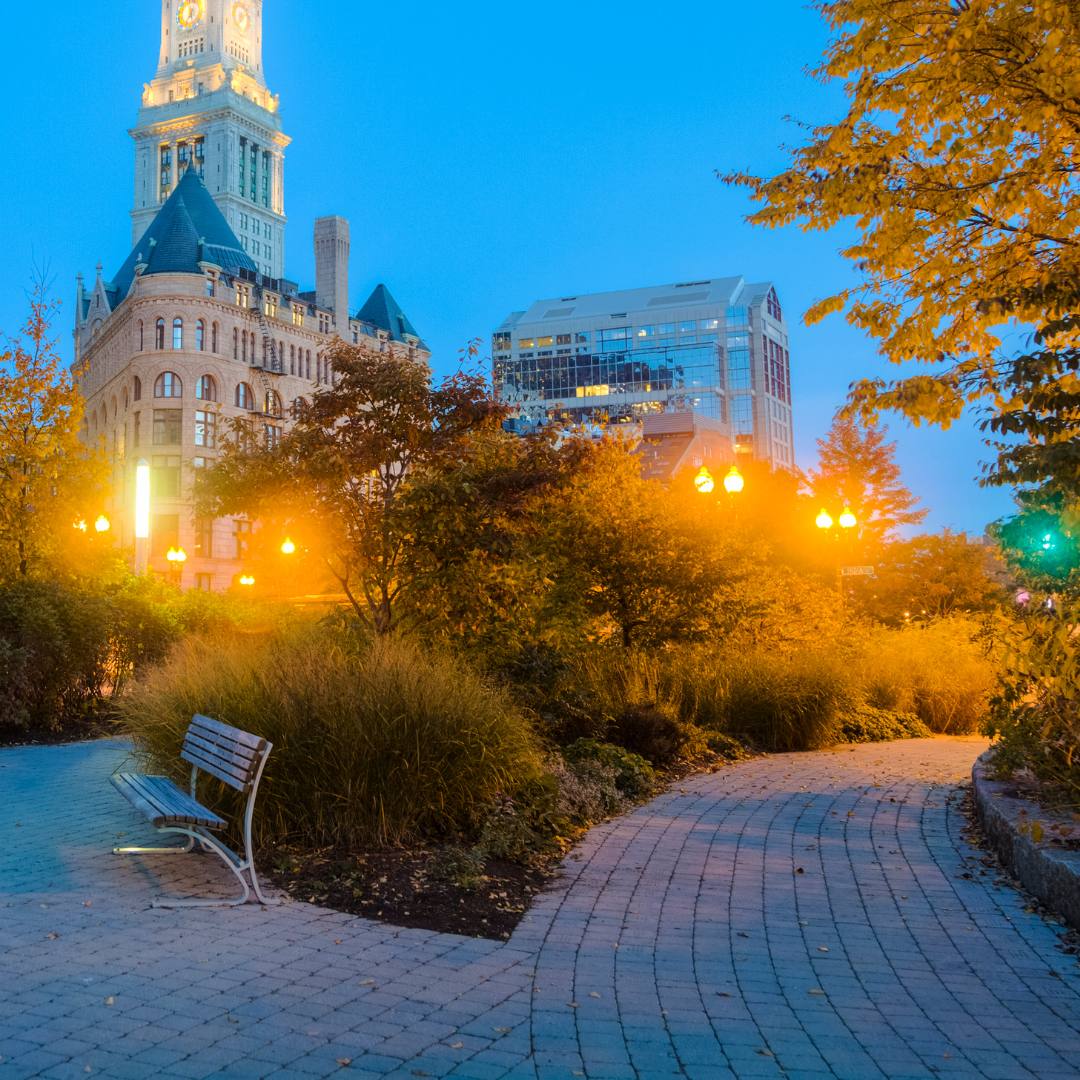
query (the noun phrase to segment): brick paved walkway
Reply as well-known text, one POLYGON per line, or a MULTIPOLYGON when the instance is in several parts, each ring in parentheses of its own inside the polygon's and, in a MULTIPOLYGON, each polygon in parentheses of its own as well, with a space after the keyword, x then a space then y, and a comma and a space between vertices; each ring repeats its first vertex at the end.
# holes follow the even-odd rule
POLYGON ((228 885, 208 859, 116 859, 107 853, 117 839, 150 838, 105 780, 125 755, 119 743, 0 752, 0 1077, 366 1077, 561 1078, 764 1077, 981 1077, 989 1079, 1080 1077, 1080 968, 1056 948, 1056 934, 1010 889, 996 887, 962 839, 955 790, 983 746, 978 740, 934 740, 765 759, 685 783, 647 807, 592 834, 507 945, 390 928, 296 903, 272 909, 157 911, 147 908, 152 894, 228 885))

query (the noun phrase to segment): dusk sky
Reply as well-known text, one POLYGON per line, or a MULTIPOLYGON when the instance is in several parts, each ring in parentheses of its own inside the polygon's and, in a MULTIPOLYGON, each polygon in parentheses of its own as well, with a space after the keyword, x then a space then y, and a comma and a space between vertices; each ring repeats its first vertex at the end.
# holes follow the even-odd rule
MULTIPOLYGON (((359 4, 342 0, 265 0, 265 63, 269 87, 281 95, 285 131, 295 139, 287 154, 288 274, 304 288, 313 288, 312 222, 319 215, 338 213, 352 222, 352 299, 354 311, 377 283, 385 281, 431 347, 437 373, 450 372, 465 341, 489 335, 508 313, 545 297, 742 274, 749 281, 774 280, 791 325, 796 439, 800 465, 813 465, 816 445, 852 379, 882 370, 874 343, 835 316, 811 329, 800 321, 810 303, 852 280, 839 251, 845 237, 753 229, 744 223, 748 199, 715 179, 716 170, 775 171, 784 161, 781 145, 800 137, 785 115, 816 123, 837 115, 840 94, 807 78, 827 39, 818 15, 794 0, 769 0, 751 5, 686 0, 675 9, 606 0, 521 6, 482 0, 467 4, 359 4)), ((25 296, 35 263, 47 265, 62 307, 58 329, 68 356, 75 276, 80 269, 91 282, 99 260, 110 278, 129 252, 134 155, 127 130, 134 125, 142 85, 155 74, 160 26, 160 0, 113 0, 105 5, 56 0, 46 7, 14 5, 8 13, 8 52, 0 77, 7 107, 0 122, 7 157, 0 178, 5 254, 0 292, 0 328, 10 335, 25 317, 25 296)), ((985 452, 971 419, 947 435, 891 422, 906 480, 932 510, 929 525, 977 531, 1012 507, 1007 493, 980 490, 974 481, 985 452)))

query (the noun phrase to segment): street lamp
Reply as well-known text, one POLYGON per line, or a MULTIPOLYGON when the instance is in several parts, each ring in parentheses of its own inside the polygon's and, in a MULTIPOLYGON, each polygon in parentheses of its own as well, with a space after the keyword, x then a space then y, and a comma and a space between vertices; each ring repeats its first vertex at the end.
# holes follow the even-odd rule
POLYGON ((95 520, 95 531, 99 534, 104 534, 109 532, 111 528, 111 521, 106 515, 102 514, 95 520))
POLYGON ((736 495, 742 493, 745 487, 745 479, 741 473, 737 466, 733 465, 726 476, 724 482, 725 489, 729 495, 736 495))
POLYGON ((297 549, 295 542, 291 538, 287 537, 281 545, 280 550, 283 555, 290 556, 296 553, 297 549))
POLYGON ((835 524, 834 520, 827 510, 822 509, 816 519, 816 524, 817 528, 823 531, 831 530, 835 524))
POLYGON ((706 495, 712 494, 715 489, 715 481, 713 476, 707 467, 702 466, 696 477, 694 482, 696 490, 701 494, 706 495))
POLYGON ((183 571, 183 567, 186 562, 188 557, 183 548, 179 548, 171 547, 166 554, 166 559, 169 563, 177 585, 181 583, 183 571))
POLYGON ((845 508, 839 519, 839 523, 842 529, 849 530, 854 529, 859 522, 850 507, 845 508))
POLYGON ((255 586, 255 577, 249 574, 244 574, 238 580, 238 584, 243 587, 248 588, 255 586))

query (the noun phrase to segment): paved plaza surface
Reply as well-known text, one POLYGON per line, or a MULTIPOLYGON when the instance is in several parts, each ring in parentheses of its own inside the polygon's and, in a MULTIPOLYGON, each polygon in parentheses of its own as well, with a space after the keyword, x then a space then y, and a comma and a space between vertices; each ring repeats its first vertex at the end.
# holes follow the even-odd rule
POLYGON ((965 841, 957 789, 985 744, 978 739, 937 739, 765 758, 683 782, 645 808, 593 831, 507 944, 394 928, 291 901, 271 909, 151 910, 152 896, 231 889, 230 876, 207 857, 114 858, 113 844, 153 841, 153 834, 106 782, 128 753, 120 742, 0 751, 0 1080, 28 1077, 318 1077, 611 1078, 719 1080, 730 1077, 978 1077, 997 1080, 1080 1076, 1080 967, 1058 948, 1058 932, 984 868, 965 841))

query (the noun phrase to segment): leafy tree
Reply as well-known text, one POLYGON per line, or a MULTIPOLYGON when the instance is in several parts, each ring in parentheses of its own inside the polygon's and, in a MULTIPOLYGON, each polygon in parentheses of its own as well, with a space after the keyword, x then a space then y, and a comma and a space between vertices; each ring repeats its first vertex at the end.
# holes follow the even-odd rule
POLYGON ((811 321, 847 307, 849 320, 880 340, 883 353, 893 362, 920 361, 927 371, 894 381, 863 381, 854 388, 853 402, 865 412, 896 408, 914 420, 950 424, 971 400, 990 397, 1000 413, 1008 410, 1008 400, 998 401, 1000 374, 992 358, 1000 342, 996 330, 1009 316, 1038 326, 1074 310, 1074 285, 1080 265, 1080 219, 1075 152, 1080 125, 1080 8, 1071 0, 955 0, 825 0, 817 5, 835 33, 817 77, 843 83, 848 107, 839 121, 808 129, 807 141, 793 152, 790 168, 775 177, 729 176, 727 181, 748 186, 761 206, 750 220, 769 226, 796 224, 825 231, 843 221, 854 222, 858 236, 844 252, 865 277, 864 283, 823 300, 807 314, 811 321))
POLYGON ((596 637, 615 636, 624 647, 703 637, 709 627, 709 600, 723 572, 718 543, 697 514, 659 484, 642 478, 640 461, 623 441, 611 437, 593 446, 568 484, 545 502, 541 524, 556 577, 556 601, 568 607, 581 606, 596 622, 596 637))
POLYGON ((327 352, 335 374, 334 386, 317 392, 276 448, 263 451, 243 439, 234 440, 218 465, 204 477, 198 497, 204 512, 217 516, 247 514, 266 522, 299 523, 347 596, 358 618, 376 634, 386 635, 398 628, 423 584, 423 576, 413 572, 409 560, 418 522, 405 494, 415 473, 455 460, 467 436, 498 423, 504 414, 479 377, 460 373, 433 386, 427 367, 392 354, 339 342, 327 352))
POLYGON ((1031 586, 1052 591, 1075 586, 1080 576, 1080 539, 1069 519, 1062 511, 1062 499, 1052 499, 1028 505, 1013 517, 997 523, 991 528, 1009 563, 1031 586))
POLYGON ((83 401, 57 351, 50 324, 56 308, 46 299, 44 283, 39 283, 31 294, 29 315, 20 335, 9 342, 0 354, 0 577, 26 577, 50 561, 59 567, 66 540, 71 541, 74 523, 95 518, 105 471, 102 460, 79 440, 83 416, 83 401))
POLYGON ((1075 507, 1080 501, 1080 350, 1072 346, 1051 347, 1048 343, 1064 334, 1071 334, 1080 329, 1080 316, 1070 314, 1035 334, 1036 349, 1003 365, 1001 397, 1008 405, 991 411, 981 425, 996 453, 996 460, 985 469, 984 485, 1020 487, 1032 493, 1024 497, 1026 501, 1052 499, 1075 507))
POLYGON ((1007 603, 1009 596, 1005 584, 1005 569, 992 548, 970 541, 966 534, 946 532, 886 544, 878 560, 876 578, 853 584, 849 593, 860 609, 877 620, 892 625, 901 625, 909 621, 943 617, 962 613, 979 614, 994 611, 1007 603))
POLYGON ((857 516, 863 535, 881 541, 901 526, 917 524, 926 518, 927 510, 916 508, 918 500, 902 482, 900 467, 895 461, 896 443, 886 442, 887 428, 863 428, 851 419, 836 417, 826 439, 818 440, 820 466, 809 474, 809 483, 817 502, 836 513, 849 506, 857 516))

